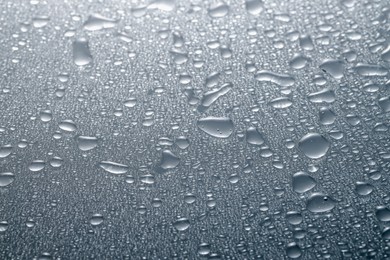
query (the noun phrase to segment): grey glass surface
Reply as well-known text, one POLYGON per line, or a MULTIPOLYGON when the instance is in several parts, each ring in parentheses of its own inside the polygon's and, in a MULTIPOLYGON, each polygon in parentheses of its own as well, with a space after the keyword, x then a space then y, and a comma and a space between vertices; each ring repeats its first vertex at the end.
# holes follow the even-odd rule
POLYGON ((389 133, 390 103, 390 2, 385 0, 315 0, 311 1, 249 0, 234 1, 168 0, 133 1, 3 0, 0 4, 0 259, 375 259, 390 259, 390 137, 389 133))

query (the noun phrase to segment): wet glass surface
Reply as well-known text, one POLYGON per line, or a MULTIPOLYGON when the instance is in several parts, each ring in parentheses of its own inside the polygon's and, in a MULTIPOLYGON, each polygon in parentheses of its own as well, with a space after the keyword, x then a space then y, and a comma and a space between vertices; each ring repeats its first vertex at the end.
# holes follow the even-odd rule
POLYGON ((303 1, 255 0, 227 1, 216 0, 84 1, 0 0, 0 73, 0 259, 347 259, 390 259, 390 137, 389 133, 390 103, 390 2, 383 0, 325 0, 303 1))

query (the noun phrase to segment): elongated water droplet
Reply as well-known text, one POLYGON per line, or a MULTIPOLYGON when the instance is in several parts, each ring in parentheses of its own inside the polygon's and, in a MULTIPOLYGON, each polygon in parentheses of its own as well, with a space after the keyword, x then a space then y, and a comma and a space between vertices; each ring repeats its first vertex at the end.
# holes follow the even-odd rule
POLYGON ((313 103, 332 103, 336 100, 336 96, 333 90, 328 89, 324 89, 310 94, 308 96, 309 101, 313 103))
POLYGON ((221 88, 207 92, 206 92, 201 100, 201 104, 200 105, 198 108, 198 110, 203 112, 221 97, 227 94, 232 88, 232 84, 231 83, 227 83, 223 85, 222 84, 221 88))
POLYGON ((282 74, 269 71, 261 70, 263 71, 259 71, 255 74, 255 78, 257 81, 264 82, 271 82, 278 85, 282 87, 288 87, 293 85, 295 81, 293 77, 290 75, 286 74, 282 74))
POLYGON ((72 132, 76 130, 77 128, 76 124, 71 120, 64 120, 59 123, 59 128, 64 131, 68 132, 72 132))
POLYGON ((94 31, 111 28, 115 27, 116 23, 117 23, 116 20, 105 17, 99 14, 93 14, 89 16, 87 20, 84 24, 83 27, 84 29, 90 31, 94 31))
POLYGON ((385 68, 379 65, 371 64, 366 64, 360 63, 356 65, 355 70, 359 75, 364 76, 385 76, 388 74, 388 70, 385 68))
POLYGON ((127 172, 129 167, 126 165, 109 161, 102 161, 99 165, 99 167, 110 173, 117 174, 123 174, 127 172))
POLYGON ((270 105, 274 108, 278 109, 282 109, 290 107, 293 103, 292 102, 289 98, 285 97, 278 97, 280 98, 276 98, 270 101, 270 105))
POLYGON ((73 43, 73 60, 75 64, 79 66, 83 66, 87 65, 91 63, 93 59, 91 54, 90 52, 89 45, 87 39, 83 38, 82 38, 75 40, 73 43))

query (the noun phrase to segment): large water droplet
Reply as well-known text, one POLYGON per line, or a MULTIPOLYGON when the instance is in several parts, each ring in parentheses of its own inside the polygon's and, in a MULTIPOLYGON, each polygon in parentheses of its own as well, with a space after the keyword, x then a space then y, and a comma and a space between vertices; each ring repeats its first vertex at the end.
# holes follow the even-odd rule
POLYGON ((184 231, 188 229, 190 225, 190 221, 186 218, 180 218, 174 222, 173 225, 174 226, 176 230, 180 231, 184 231))
POLYGON ((35 172, 36 172, 40 171, 44 169, 46 165, 45 161, 41 160, 35 160, 33 161, 32 161, 28 167, 30 171, 35 172))
POLYGON ((258 128, 253 127, 249 127, 246 132, 246 139, 249 144, 256 145, 261 145, 264 143, 264 139, 262 135, 257 129, 258 128))
POLYGON ((94 149, 98 144, 98 140, 96 137, 84 136, 78 136, 77 139, 78 148, 83 151, 86 151, 94 149))
POLYGON ((356 65, 355 70, 359 75, 364 76, 386 76, 388 72, 389 71, 385 68, 379 65, 373 64, 366 64, 360 63, 356 65))
POLYGON ((387 222, 390 221, 390 209, 384 206, 379 206, 376 208, 376 212, 375 212, 377 219, 383 222, 387 222))
POLYGON ((222 2, 214 2, 216 3, 212 3, 209 8, 208 11, 209 16, 213 18, 220 18, 226 16, 229 12, 229 7, 226 3, 222 2))
POLYGON ((245 2, 245 6, 248 13, 252 15, 259 15, 262 11, 263 13, 264 8, 264 4, 262 0, 246 0, 245 2))
POLYGON ((288 257, 293 259, 298 258, 302 255, 302 251, 300 247, 294 242, 290 243, 289 243, 286 249, 286 253, 288 257))
POLYGON ((330 59, 326 60, 320 65, 320 69, 321 69, 336 79, 341 79, 344 75, 344 70, 345 70, 343 61, 339 60, 330 59))
POLYGON ((321 193, 313 193, 308 199, 306 206, 308 210, 314 213, 321 213, 326 212, 331 210, 335 207, 336 203, 336 201, 330 197, 325 195, 321 193))
POLYGON ((83 38, 82 38, 75 40, 73 43, 73 60, 75 64, 79 66, 83 66, 87 65, 91 63, 93 59, 91 54, 90 52, 89 45, 87 39, 83 38))
POLYGON ((211 117, 202 118, 197 121, 197 124, 199 128, 200 129, 207 134, 214 137, 221 138, 227 138, 232 134, 234 126, 232 121, 230 118, 224 117, 215 117, 209 116, 211 117))
POLYGON ((13 182, 15 178, 15 175, 13 173, 9 172, 4 172, 0 173, 0 187, 4 187, 7 186, 13 182))
POLYGON ((0 149, 0 158, 4 158, 8 157, 11 153, 13 148, 11 145, 3 145, 5 146, 1 146, 0 149))
POLYGON ((172 151, 168 150, 164 150, 162 153, 162 157, 159 166, 163 171, 175 168, 180 162, 180 158, 173 153, 172 151))
POLYGON ((316 186, 316 182, 314 178, 309 175, 308 173, 304 172, 298 172, 294 174, 292 178, 292 182, 293 190, 298 193, 302 193, 306 192, 310 190, 316 186))
POLYGON ((373 190, 373 186, 370 184, 365 182, 357 181, 356 184, 355 189, 356 193, 362 196, 366 196, 370 194, 373 190))
POLYGON ((312 159, 317 159, 323 157, 327 152, 330 146, 330 142, 323 136, 317 133, 308 133, 300 139, 298 145, 302 152, 308 157, 312 159))

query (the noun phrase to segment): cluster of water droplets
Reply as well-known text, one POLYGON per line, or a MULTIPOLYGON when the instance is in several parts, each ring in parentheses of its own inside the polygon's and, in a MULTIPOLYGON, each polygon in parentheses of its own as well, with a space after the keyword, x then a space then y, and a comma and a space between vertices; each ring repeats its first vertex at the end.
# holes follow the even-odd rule
POLYGON ((237 1, 155 0, 136 2, 100 1, 96 2, 31 0, 25 2, 3 1, 0 5, 5 11, 0 16, 2 67, 0 133, 0 221, 0 259, 81 259, 85 258, 130 259, 385 259, 390 257, 390 208, 389 185, 390 40, 389 36, 390 6, 386 1, 350 0, 308 1, 248 0, 237 1))

